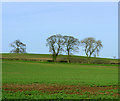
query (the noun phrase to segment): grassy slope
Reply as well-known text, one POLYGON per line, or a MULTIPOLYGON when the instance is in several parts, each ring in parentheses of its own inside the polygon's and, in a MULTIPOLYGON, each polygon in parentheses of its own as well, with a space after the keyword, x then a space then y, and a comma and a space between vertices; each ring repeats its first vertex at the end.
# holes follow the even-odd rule
POLYGON ((9 61, 3 60, 3 66, 2 64, 3 74, 3 83, 14 83, 23 84, 36 83, 53 84, 51 83, 66 84, 78 84, 97 85, 117 85, 118 81, 118 70, 117 66, 113 65, 109 66, 105 65, 90 65, 74 64, 56 63, 43 63, 31 62, 13 61, 9 61))
MULTIPOLYGON (((40 59, 45 58, 49 60, 52 60, 52 55, 50 54, 15 54, 11 53, 13 54, 9 53, 3 53, 2 56, 4 58, 12 58, 27 59, 40 59)), ((103 58, 99 58, 91 57, 91 59, 90 57, 91 61, 96 61, 96 63, 100 61, 102 62, 113 63, 118 63, 118 59, 113 59, 103 58)), ((87 61, 87 57, 85 56, 78 56, 72 55, 71 58, 71 60, 79 60, 83 61, 83 63, 87 61)), ((67 56, 68 55, 60 55, 56 58, 59 59, 66 60, 67 56)))
MULTIPOLYGON (((35 58, 41 58, 45 57, 48 58, 52 58, 52 55, 50 54, 23 54, 9 53, 2 53, 2 57, 22 57, 35 58)), ((112 60, 117 61, 117 59, 101 58, 90 57, 93 59, 100 59, 107 60, 105 59, 109 60, 112 60)), ((79 58, 88 58, 85 56, 79 56, 73 55, 70 57, 79 58)), ((58 58, 63 57, 67 57, 67 55, 59 55, 58 58)))

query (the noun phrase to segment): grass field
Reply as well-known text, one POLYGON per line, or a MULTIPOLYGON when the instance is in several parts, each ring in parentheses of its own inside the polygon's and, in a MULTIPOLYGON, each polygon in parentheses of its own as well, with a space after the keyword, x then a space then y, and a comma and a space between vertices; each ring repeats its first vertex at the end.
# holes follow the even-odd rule
POLYGON ((47 62, 29 61, 23 61, 7 60, 3 60, 2 65, 2 69, 3 81, 2 79, 3 87, 3 99, 117 99, 118 97, 118 65, 102 64, 78 64, 70 63, 72 64, 62 63, 51 63, 47 62))

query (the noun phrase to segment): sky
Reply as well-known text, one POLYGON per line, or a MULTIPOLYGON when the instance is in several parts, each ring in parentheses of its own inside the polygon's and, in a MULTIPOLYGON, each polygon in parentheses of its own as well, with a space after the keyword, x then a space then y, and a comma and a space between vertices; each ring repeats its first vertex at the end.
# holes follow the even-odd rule
MULTIPOLYGON (((118 3, 116 2, 55 2, 44 2, 17 2, 19 3, 11 2, 12 3, 5 2, 3 3, 2 4, 2 53, 9 53, 12 48, 11 46, 10 48, 10 43, 11 43, 17 39, 21 40, 22 42, 26 44, 27 49, 27 53, 48 54, 49 54, 49 49, 46 45, 46 39, 50 36, 56 34, 66 35, 70 35, 81 40, 88 37, 93 37, 97 40, 101 40, 104 47, 100 50, 99 57, 108 58, 113 58, 114 56, 118 57, 118 3)), ((83 50, 83 47, 80 47, 80 49, 78 53, 74 53, 74 55, 85 56, 85 54, 83 50)))

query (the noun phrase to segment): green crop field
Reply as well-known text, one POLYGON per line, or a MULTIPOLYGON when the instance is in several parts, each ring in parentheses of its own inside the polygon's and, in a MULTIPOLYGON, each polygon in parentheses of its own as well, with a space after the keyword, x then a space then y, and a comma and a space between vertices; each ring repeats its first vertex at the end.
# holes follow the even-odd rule
POLYGON ((3 60, 2 63, 2 84, 3 82, 2 97, 4 99, 117 99, 119 94, 118 93, 118 65, 104 64, 81 64, 69 63, 71 64, 63 63, 42 62, 36 61, 31 61, 11 60, 3 60))

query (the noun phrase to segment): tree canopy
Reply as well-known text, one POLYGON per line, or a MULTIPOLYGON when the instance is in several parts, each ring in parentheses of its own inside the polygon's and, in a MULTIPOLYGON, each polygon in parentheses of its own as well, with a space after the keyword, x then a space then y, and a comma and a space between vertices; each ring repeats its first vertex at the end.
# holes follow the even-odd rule
POLYGON ((47 44, 45 45, 49 46, 49 52, 51 52, 53 56, 53 61, 56 61, 56 59, 59 53, 61 53, 63 50, 63 43, 64 45, 63 40, 63 36, 59 34, 55 35, 53 35, 49 37, 48 37, 46 41, 47 41, 47 44))
POLYGON ((63 36, 64 42, 64 44, 65 50, 68 55, 68 64, 70 61, 70 54, 72 54, 72 52, 77 52, 77 51, 79 48, 80 41, 76 38, 75 38, 72 36, 63 36))
POLYGON ((19 40, 15 40, 14 42, 9 45, 14 48, 14 49, 9 52, 16 53, 26 53, 26 44, 24 44, 19 40))
POLYGON ((100 50, 103 46, 101 41, 100 40, 96 41, 95 38, 89 37, 87 38, 85 38, 85 39, 81 41, 81 45, 84 46, 84 50, 87 57, 91 57, 91 55, 95 55, 93 56, 99 55, 99 52, 100 50))

